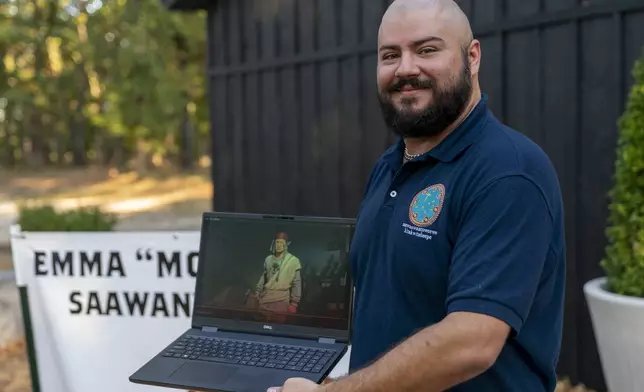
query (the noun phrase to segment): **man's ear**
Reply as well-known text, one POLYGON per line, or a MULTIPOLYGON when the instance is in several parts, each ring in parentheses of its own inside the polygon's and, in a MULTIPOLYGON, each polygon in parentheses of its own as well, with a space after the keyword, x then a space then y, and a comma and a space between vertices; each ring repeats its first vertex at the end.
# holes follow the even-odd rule
POLYGON ((467 53, 468 58, 468 62, 470 70, 472 76, 478 75, 480 70, 481 55, 481 47, 480 43, 477 39, 473 39, 469 46, 467 53))

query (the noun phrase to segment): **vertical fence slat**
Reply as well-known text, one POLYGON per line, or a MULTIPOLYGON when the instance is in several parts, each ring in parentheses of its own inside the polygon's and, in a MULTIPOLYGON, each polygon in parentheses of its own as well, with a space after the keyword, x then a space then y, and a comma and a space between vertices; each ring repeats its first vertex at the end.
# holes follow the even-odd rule
POLYGON ((545 9, 547 12, 551 12, 565 10, 575 7, 578 4, 579 0, 545 0, 544 3, 545 9))
POLYGON ((616 103, 618 113, 623 110, 625 101, 624 86, 624 63, 625 59, 624 50, 624 31, 623 14, 620 12, 615 12, 613 16, 615 33, 614 34, 614 38, 616 54, 614 58, 616 62, 615 82, 614 82, 617 87, 617 98, 616 103))
MULTIPOLYGON (((229 150, 229 141, 227 137, 227 110, 226 81, 227 77, 224 75, 210 79, 210 95, 213 99, 211 127, 213 158, 212 162, 214 170, 217 174, 214 184, 215 195, 221 187, 224 191, 216 200, 215 209, 219 211, 232 210, 233 206, 230 189, 232 182, 232 170, 231 154, 229 150)), ((212 25, 209 29, 212 33, 210 50, 209 64, 214 67, 225 65, 225 46, 224 15, 222 10, 224 6, 221 2, 214 13, 209 14, 208 23, 212 25)))
MULTIPOLYGON (((247 207, 246 201, 248 193, 246 189, 248 162, 245 158, 246 154, 244 125, 245 117, 243 82, 243 76, 238 74, 229 76, 228 84, 229 88, 231 109, 229 112, 227 130, 232 146, 232 194, 233 210, 238 211, 244 211, 247 207)), ((241 35, 245 20, 241 12, 241 6, 235 2, 226 0, 224 17, 226 24, 227 43, 230 64, 234 66, 242 63, 242 42, 241 35)))
MULTIPOLYGON (((615 105, 618 88, 614 85, 615 59, 613 20, 609 17, 602 17, 582 22, 582 64, 583 70, 581 87, 582 129, 578 142, 582 152, 580 169, 581 185, 577 200, 583 207, 579 232, 583 239, 583 246, 579 247, 578 258, 584 266, 578 270, 578 290, 582 290, 582 286, 587 280, 603 275, 599 263, 604 253, 605 238, 604 233, 607 220, 607 193, 611 185, 616 141, 616 120, 619 115, 615 105), (592 48, 605 48, 604 56, 598 57, 592 48)), ((600 371, 600 363, 593 332, 591 322, 580 322, 579 327, 579 353, 580 373, 588 384, 593 385, 603 384, 604 380, 600 371)), ((589 320, 588 310, 585 302, 578 307, 578 313, 581 320, 589 320)))
MULTIPOLYGON (((507 77, 507 64, 508 60, 507 49, 507 40, 505 32, 500 31, 497 35, 499 42, 500 52, 499 54, 501 66, 499 68, 500 76, 501 103, 496 104, 499 109, 500 116, 503 121, 507 121, 507 90, 508 86, 507 77)), ((495 22, 500 23, 506 19, 506 0, 496 0, 494 5, 495 13, 495 22)), ((477 3, 481 3, 478 0, 477 3)))
MULTIPOLYGON (((216 64, 214 62, 215 53, 214 42, 215 32, 214 9, 208 12, 206 20, 206 33, 207 37, 206 50, 206 64, 209 70, 215 68, 216 64)), ((219 173, 215 164, 215 157, 217 144, 216 141, 216 134, 214 133, 213 118, 215 107, 214 100, 211 98, 209 108, 210 122, 209 126, 210 140, 211 163, 212 167, 211 172, 212 191, 214 196, 215 195, 216 190, 214 185, 218 180, 219 173)), ((212 97, 214 87, 213 82, 214 78, 211 76, 206 79, 208 93, 209 97, 212 97)), ((219 204, 219 198, 213 197, 211 205, 211 209, 215 210, 215 204, 219 204)))
MULTIPOLYGON (((495 115, 501 119, 505 119, 505 110, 504 106, 505 96, 505 92, 504 87, 506 78, 505 69, 505 43, 504 34, 501 32, 497 34, 479 37, 474 30, 474 37, 480 41, 481 45, 482 56, 479 79, 482 89, 489 97, 489 105, 490 109, 495 115)), ((486 25, 494 23, 501 23, 503 20, 504 0, 494 0, 493 6, 473 0, 472 8, 477 20, 475 21, 470 20, 471 25, 486 25)))
MULTIPOLYGON (((546 120, 542 114, 544 110, 544 76, 546 64, 543 60, 543 55, 545 50, 544 45, 543 33, 544 27, 542 26, 537 26, 534 33, 537 44, 536 53, 533 58, 534 58, 537 68, 537 79, 535 83, 537 89, 535 93, 537 102, 537 112, 539 113, 536 117, 537 122, 535 128, 541 145, 543 146, 547 145, 547 132, 545 128, 545 124, 546 120)), ((535 13, 542 13, 545 8, 545 0, 536 0, 536 8, 535 13)))
MULTIPOLYGON (((277 82, 276 70, 273 68, 261 71, 259 76, 261 89, 259 96, 261 100, 260 106, 261 118, 258 129, 261 146, 261 160, 262 194, 265 199, 264 212, 276 213, 280 211, 281 197, 283 193, 282 184, 289 179, 283 175, 282 156, 280 149, 280 134, 283 132, 279 107, 281 89, 277 82)), ((261 34, 260 43, 263 62, 276 58, 276 24, 279 0, 261 0, 260 6, 262 10, 260 28, 261 34)))
MULTIPOLYGON (((341 80, 341 94, 340 103, 341 119, 340 132, 341 132, 339 145, 341 172, 340 176, 341 212, 343 216, 355 216, 359 203, 365 181, 361 171, 361 164, 364 160, 363 131, 359 118, 362 102, 360 98, 360 89, 361 73, 359 55, 354 55, 342 60, 340 64, 341 80)), ((343 1, 341 11, 341 45, 349 47, 357 45, 360 39, 360 24, 354 22, 360 19, 361 10, 359 1, 343 1)))
POLYGON ((579 294, 574 283, 576 270, 576 215, 575 204, 577 188, 575 184, 577 173, 576 159, 578 152, 575 130, 577 126, 575 111, 569 104, 575 101, 577 88, 576 80, 576 37, 574 25, 564 25, 545 29, 542 36, 543 104, 541 115, 544 119, 544 149, 552 161, 558 174, 562 190, 566 222, 567 260, 567 284, 565 296, 565 310, 563 336, 563 345, 558 368, 559 375, 576 378, 576 366, 577 350, 576 333, 577 325, 576 310, 579 305, 579 294), (568 132, 560 132, 565 128, 568 132))
POLYGON ((537 14, 539 10, 539 0, 506 0, 506 15, 511 18, 518 18, 530 16, 537 14))
POLYGON ((507 110, 506 123, 528 136, 537 143, 541 143, 539 132, 537 128, 540 114, 538 110, 538 98, 537 93, 539 89, 538 82, 538 65, 539 61, 537 36, 531 31, 524 31, 507 35, 507 58, 506 75, 508 87, 506 91, 507 97, 507 110))
POLYGON ((378 29, 385 7, 377 7, 375 2, 372 7, 370 1, 362 1, 362 44, 373 46, 375 53, 362 56, 361 61, 361 99, 362 105, 361 122, 364 133, 362 141, 365 153, 365 158, 362 163, 362 177, 367 178, 375 162, 385 149, 390 137, 390 132, 383 124, 377 99, 376 69, 377 63, 377 39, 378 29))
POLYGON ((623 85, 622 89, 625 100, 628 96, 630 87, 634 82, 632 72, 635 61, 644 57, 644 11, 633 13, 623 15, 623 25, 624 23, 623 34, 624 62, 622 72, 624 76, 622 81, 623 85))
MULTIPOLYGON (((258 198, 262 191, 261 172, 260 156, 262 149, 259 128, 260 101, 258 96, 259 92, 259 80, 256 72, 244 74, 244 103, 246 111, 245 116, 244 131, 246 135, 248 148, 244 157, 252 161, 248 167, 245 191, 247 192, 248 201, 247 206, 249 212, 261 212, 263 208, 263 200, 258 198)), ((243 25, 244 49, 244 58, 246 63, 251 64, 259 61, 260 44, 257 39, 258 35, 258 13, 256 5, 260 0, 242 0, 244 21, 243 25)))
MULTIPOLYGON (((281 127, 279 149, 280 157, 282 161, 282 171, 280 175, 282 192, 281 197, 280 212, 288 214, 294 214, 298 211, 297 198, 301 178, 298 166, 301 162, 300 139, 302 131, 299 124, 300 110, 300 104, 297 93, 297 75, 295 66, 290 65, 284 67, 279 73, 279 85, 281 89, 281 100, 279 104, 281 113, 281 127)), ((281 0, 279 10, 279 37, 280 55, 285 56, 295 55, 296 50, 296 27, 297 9, 295 0, 281 0)))
POLYGON ((499 8, 498 0, 488 0, 488 2, 484 2, 473 0, 471 7, 470 25, 477 26, 488 25, 500 20, 503 15, 498 12, 502 11, 499 8))
MULTIPOLYGON (((316 107, 317 85, 316 65, 310 63, 301 66, 298 87, 301 109, 301 129, 300 150, 302 155, 301 164, 299 205, 301 206, 300 213, 307 214, 315 214, 321 202, 316 193, 317 175, 315 163, 316 158, 313 134, 319 129, 316 107)), ((300 51, 304 54, 315 53, 315 27, 317 22, 315 18, 315 11, 313 1, 300 1, 298 5, 298 16, 300 51)))
MULTIPOLYGON (((318 185, 318 195, 324 202, 321 206, 320 213, 329 216, 338 216, 340 212, 339 186, 340 168, 339 144, 341 143, 339 113, 340 109, 337 105, 339 97, 339 90, 338 61, 334 59, 320 63, 319 96, 320 127, 316 136, 315 143, 319 149, 319 155, 317 171, 318 185)), ((319 49, 323 51, 337 47, 336 26, 340 21, 336 19, 335 2, 327 0, 317 2, 319 49)))
MULTIPOLYGON (((581 177, 583 150, 579 142, 583 134, 582 122, 583 118, 582 97, 583 69, 583 38, 582 25, 580 19, 571 24, 574 29, 574 51, 575 65, 574 79, 575 96, 570 109, 575 115, 575 141, 577 153, 575 157, 575 179, 574 177, 575 196, 573 205, 568 208, 575 210, 575 220, 566 224, 573 225, 575 229, 575 259, 572 263, 575 268, 567 278, 567 291, 573 291, 575 300, 574 307, 571 311, 574 321, 574 342, 563 341, 562 346, 570 345, 575 351, 574 362, 569 365, 571 372, 567 375, 575 383, 582 380, 583 376, 580 372, 580 351, 579 346, 584 343, 580 336, 580 325, 583 320, 580 316, 580 308, 585 302, 582 291, 580 293, 579 272, 583 267, 583 261, 580 256, 584 233, 580 229, 583 222, 583 206, 578 201, 578 197, 583 181, 581 177)), ((566 267, 570 269, 570 261, 566 267)))

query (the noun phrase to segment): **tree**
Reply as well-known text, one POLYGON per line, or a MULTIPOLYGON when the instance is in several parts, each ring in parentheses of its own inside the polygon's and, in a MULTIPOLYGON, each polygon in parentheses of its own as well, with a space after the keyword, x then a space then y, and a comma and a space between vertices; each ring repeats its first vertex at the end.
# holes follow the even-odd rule
POLYGON ((7 0, 0 5, 0 76, 0 158, 1 166, 84 165, 91 163, 123 165, 130 159, 138 157, 147 162, 153 158, 171 160, 185 168, 190 168, 199 155, 209 151, 196 151, 197 146, 209 146, 207 95, 205 84, 205 25, 203 13, 176 13, 166 10, 159 0, 66 1, 60 0, 7 0))

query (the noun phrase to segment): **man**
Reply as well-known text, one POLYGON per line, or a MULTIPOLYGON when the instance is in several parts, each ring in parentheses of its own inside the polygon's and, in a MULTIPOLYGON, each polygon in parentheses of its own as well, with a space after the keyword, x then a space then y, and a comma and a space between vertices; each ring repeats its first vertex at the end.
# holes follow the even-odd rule
POLYGON ((287 380, 282 392, 365 392, 388 391, 531 392, 554 391, 561 338, 565 269, 563 210, 557 177, 546 155, 529 139, 500 123, 489 111, 478 81, 481 53, 480 43, 474 39, 466 17, 452 0, 396 0, 384 15, 379 32, 377 79, 382 110, 387 125, 401 137, 400 142, 384 153, 372 171, 360 209, 351 253, 352 271, 357 281, 350 375, 320 386, 298 378, 287 380))
POLYGON ((302 285, 301 276, 301 264, 298 258, 288 251, 288 235, 285 233, 278 233, 271 245, 271 254, 267 256, 264 262, 264 272, 260 278, 256 288, 256 294, 259 304, 261 310, 280 313, 296 313, 300 302, 302 285))

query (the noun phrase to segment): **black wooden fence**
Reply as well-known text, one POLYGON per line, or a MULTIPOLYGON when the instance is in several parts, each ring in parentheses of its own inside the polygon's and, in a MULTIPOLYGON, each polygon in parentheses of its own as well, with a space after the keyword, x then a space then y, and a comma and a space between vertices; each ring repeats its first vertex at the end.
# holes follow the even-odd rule
MULTIPOLYGON (((216 210, 344 216, 354 216, 372 163, 393 139, 382 123, 376 99, 375 68, 377 26, 389 0, 163 0, 176 8, 201 6, 208 9, 208 66, 211 100, 215 201, 216 210)), ((559 373, 601 391, 605 387, 582 287, 584 282, 601 274, 598 262, 603 255, 604 231, 607 215, 607 193, 611 184, 618 119, 632 81, 630 70, 644 47, 644 0, 460 0, 461 6, 470 17, 476 37, 481 40, 483 53, 481 82, 496 116, 528 135, 545 149, 556 166, 563 189, 567 222, 568 276, 564 343, 559 368, 559 373)))

